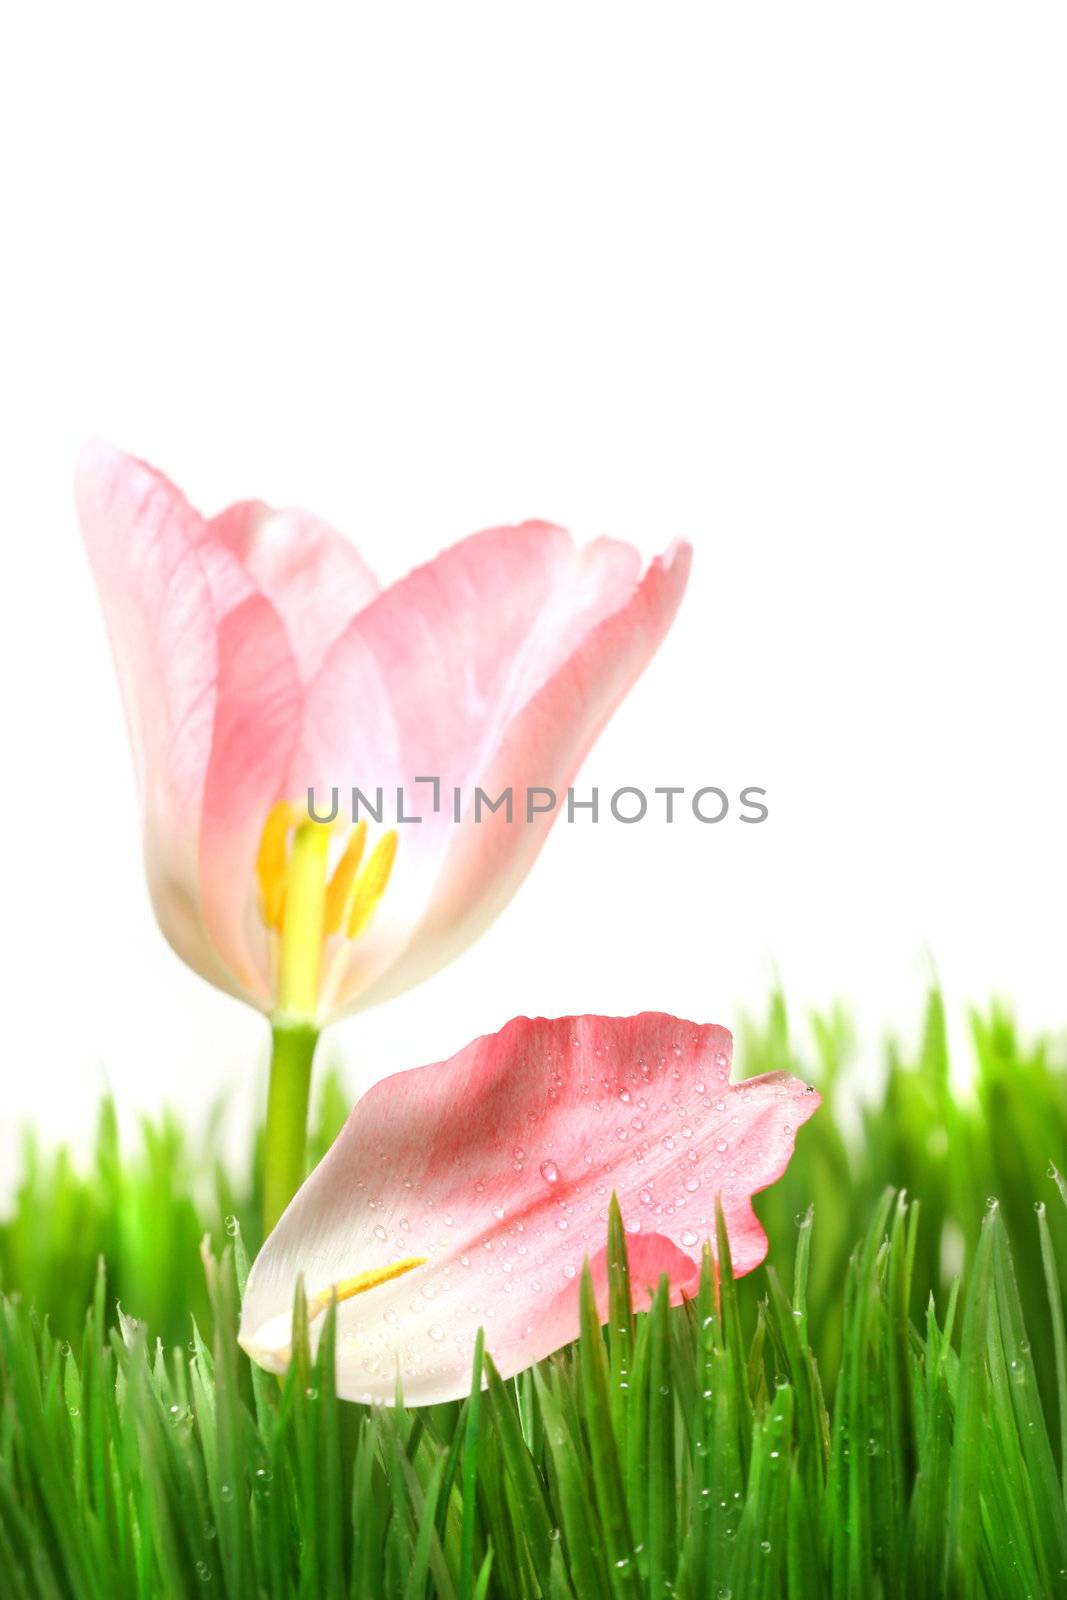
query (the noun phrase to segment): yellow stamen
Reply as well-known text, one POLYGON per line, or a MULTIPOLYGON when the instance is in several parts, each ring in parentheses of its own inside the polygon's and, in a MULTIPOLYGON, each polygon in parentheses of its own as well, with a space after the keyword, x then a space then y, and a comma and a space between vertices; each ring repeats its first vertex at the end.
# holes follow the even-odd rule
POLYGON ((368 824, 362 819, 352 831, 328 885, 326 896, 324 926, 326 934, 334 934, 340 931, 350 912, 356 877, 364 852, 368 824))
MULTIPOLYGON (((330 973, 322 974, 325 941, 338 936, 353 940, 368 927, 390 880, 398 844, 395 829, 383 835, 366 861, 367 822, 361 820, 352 829, 331 876, 327 879, 333 824, 321 823, 282 799, 271 808, 261 833, 255 865, 263 923, 270 933, 277 1013, 300 1022, 314 1019, 319 1011, 321 985, 327 993, 324 1003, 328 1008, 332 994, 330 973)), ((340 951, 332 951, 332 971, 336 973, 340 951)))
POLYGON ((355 884, 348 917, 347 936, 354 940, 368 925, 388 885, 397 849, 398 837, 395 830, 391 830, 380 839, 355 884))
POLYGON ((297 825, 289 861, 282 931, 278 997, 279 1011, 290 1016, 313 1017, 317 1010, 326 892, 326 876, 330 837, 329 826, 305 819, 297 825))
POLYGON ((327 1289, 319 1292, 308 1300, 308 1319, 313 1319, 327 1309, 334 1297, 339 1303, 396 1278, 425 1263, 426 1259, 413 1257, 403 1259, 380 1268, 369 1270, 334 1284, 327 1289))
POLYGON ((269 929, 280 930, 283 922, 286 888, 288 834, 295 820, 293 809, 286 801, 279 801, 272 808, 267 818, 260 841, 256 864, 256 870, 260 885, 263 920, 269 929))

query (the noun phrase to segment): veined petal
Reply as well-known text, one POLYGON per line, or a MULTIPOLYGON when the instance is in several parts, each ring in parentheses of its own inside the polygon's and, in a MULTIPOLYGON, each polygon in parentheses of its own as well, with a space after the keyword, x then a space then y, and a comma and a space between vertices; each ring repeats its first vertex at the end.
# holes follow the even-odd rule
POLYGON ((281 1371, 288 1361, 289 1310, 300 1275, 311 1298, 366 1272, 418 1256, 425 1264, 338 1305, 338 1387, 346 1398, 391 1402, 398 1375, 407 1404, 428 1404, 466 1393, 473 1342, 479 1325, 500 1372, 510 1375, 567 1343, 578 1331, 578 1281, 586 1258, 603 1294, 607 1204, 616 1192, 632 1249, 634 1294, 639 1305, 667 1271, 676 1302, 696 1288, 702 1244, 714 1237, 716 1197, 720 1195, 737 1274, 753 1270, 768 1248, 750 1198, 780 1177, 794 1149, 795 1132, 820 1104, 816 1093, 784 1073, 729 1085, 730 1037, 726 1030, 649 1013, 633 1018, 516 1019, 496 1035, 478 1040, 447 1062, 396 1075, 375 1085, 357 1105, 331 1150, 297 1195, 254 1263, 242 1310, 241 1343, 260 1364, 281 1371))
POLYGON ((303 737, 292 767, 291 790, 382 789, 387 807, 401 786, 409 813, 421 815, 421 823, 402 828, 396 873, 371 930, 352 945, 332 999, 338 1011, 375 1002, 418 982, 464 948, 506 903, 536 855, 553 819, 508 823, 504 814, 454 823, 452 795, 458 787, 468 808, 476 785, 493 795, 513 783, 520 809, 526 784, 566 787, 606 719, 651 657, 675 613, 689 568, 686 547, 654 563, 642 581, 637 552, 607 539, 577 550, 566 531, 541 522, 487 531, 464 541, 388 590, 351 621, 308 689, 303 737), (430 788, 417 781, 429 775, 440 779, 439 810, 433 811, 430 788))
POLYGON ((675 616, 688 580, 691 552, 688 545, 678 545, 653 561, 643 578, 630 584, 623 604, 585 631, 573 630, 554 670, 507 723, 476 778, 468 779, 468 793, 476 785, 493 798, 510 788, 515 795, 516 821, 509 822, 505 813, 484 811, 476 821, 469 808, 462 822, 448 831, 432 888, 420 917, 402 949, 378 979, 357 995, 360 1006, 369 1006, 400 993, 435 973, 475 940, 509 902, 541 850, 567 790, 601 730, 653 656, 675 616), (558 798, 556 810, 537 812, 530 822, 523 812, 526 787, 531 784, 550 788, 558 798))
POLYGON ((297 670, 285 628, 273 607, 262 595, 253 595, 223 620, 218 629, 218 680, 211 754, 204 786, 199 843, 199 867, 204 925, 245 999, 267 1011, 274 1004, 268 930, 263 911, 256 865, 265 822, 284 793, 283 783, 298 736, 302 702, 297 670))
POLYGON ((284 623, 302 683, 311 681, 329 650, 354 616, 378 594, 378 583, 352 544, 323 520, 298 508, 275 510, 256 500, 236 503, 207 524, 213 537, 235 556, 258 591, 268 599, 284 623))
POLYGON ((240 992, 207 936, 202 917, 198 857, 200 814, 215 725, 219 669, 218 630, 220 621, 249 590, 236 561, 205 546, 205 522, 167 479, 149 466, 97 441, 83 449, 76 472, 76 504, 105 617, 122 693, 140 794, 146 863, 153 904, 163 932, 182 958, 217 986, 240 992))

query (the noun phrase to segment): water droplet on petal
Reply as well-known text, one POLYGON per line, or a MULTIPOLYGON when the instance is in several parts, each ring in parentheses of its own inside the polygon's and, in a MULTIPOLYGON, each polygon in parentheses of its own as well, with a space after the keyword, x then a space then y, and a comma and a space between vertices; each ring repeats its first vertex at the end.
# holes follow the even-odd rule
POLYGON ((558 1169, 555 1162, 549 1159, 541 1163, 539 1170, 542 1178, 549 1183, 555 1183, 559 1176, 558 1169))

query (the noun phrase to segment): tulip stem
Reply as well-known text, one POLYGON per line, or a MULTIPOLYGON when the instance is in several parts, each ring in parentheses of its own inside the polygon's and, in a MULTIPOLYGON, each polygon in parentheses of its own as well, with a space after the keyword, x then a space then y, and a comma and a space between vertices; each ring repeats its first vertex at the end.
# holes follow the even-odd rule
POLYGON ((304 1179, 306 1172, 307 1127, 311 1071, 318 1033, 311 1023, 276 1017, 272 1019, 272 1047, 264 1153, 263 1214, 264 1238, 273 1228, 304 1179))

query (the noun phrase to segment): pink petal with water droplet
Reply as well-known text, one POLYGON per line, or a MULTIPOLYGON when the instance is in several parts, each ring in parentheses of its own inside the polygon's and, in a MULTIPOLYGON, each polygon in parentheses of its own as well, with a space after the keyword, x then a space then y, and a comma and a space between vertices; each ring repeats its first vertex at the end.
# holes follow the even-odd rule
POLYGON ((430 1403, 466 1393, 474 1335, 484 1325, 487 1345, 502 1373, 512 1374, 572 1339, 577 1331, 577 1289, 583 1262, 590 1259, 603 1302, 607 1207, 614 1190, 628 1231, 637 1303, 666 1270, 675 1302, 696 1290, 702 1243, 714 1235, 716 1196, 721 1195, 736 1273, 752 1271, 766 1255, 767 1239, 752 1209, 751 1196, 779 1178, 793 1151, 796 1129, 812 1115, 820 1099, 800 1081, 779 1073, 729 1085, 729 1032, 648 1012, 635 1018, 518 1019, 443 1063, 396 1075, 374 1086, 357 1105, 333 1147, 290 1205, 253 1267, 242 1310, 241 1343, 263 1365, 280 1371, 287 1362, 288 1312, 301 1273, 310 1293, 406 1256, 426 1256, 426 1265, 338 1306, 338 1381, 342 1395, 391 1401, 398 1371, 408 1403, 430 1403), (643 1127, 619 1141, 638 1106, 643 1127))

